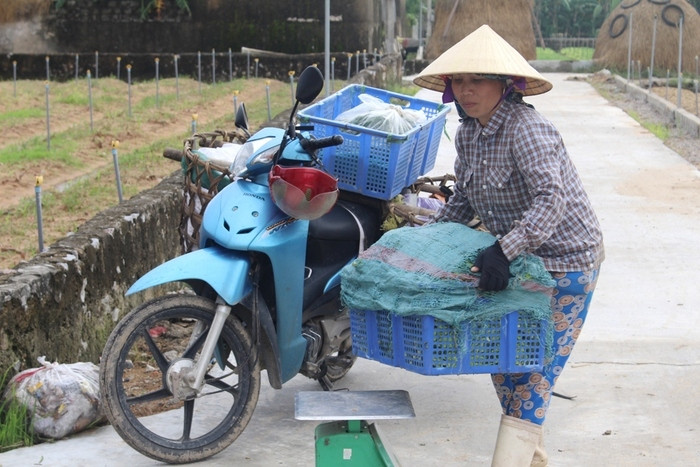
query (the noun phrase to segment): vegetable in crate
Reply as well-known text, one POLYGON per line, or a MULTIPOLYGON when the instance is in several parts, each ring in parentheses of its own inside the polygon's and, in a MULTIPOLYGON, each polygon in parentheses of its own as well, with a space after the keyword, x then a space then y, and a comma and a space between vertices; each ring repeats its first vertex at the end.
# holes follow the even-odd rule
POLYGON ((361 94, 357 97, 362 101, 362 103, 338 115, 336 120, 368 128, 395 134, 403 134, 408 132, 417 126, 426 123, 427 117, 423 111, 406 108, 393 104, 385 102, 378 98, 367 94, 361 94))

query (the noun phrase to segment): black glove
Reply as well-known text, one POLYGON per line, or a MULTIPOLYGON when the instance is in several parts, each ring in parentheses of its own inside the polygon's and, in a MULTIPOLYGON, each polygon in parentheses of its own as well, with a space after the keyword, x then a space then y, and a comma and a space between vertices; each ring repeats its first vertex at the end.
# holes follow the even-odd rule
POLYGON ((509 277, 509 268, 510 262, 504 254, 498 241, 496 241, 493 245, 483 250, 478 256, 473 266, 481 270, 481 275, 478 286, 481 289, 488 291, 498 291, 507 288, 509 277))

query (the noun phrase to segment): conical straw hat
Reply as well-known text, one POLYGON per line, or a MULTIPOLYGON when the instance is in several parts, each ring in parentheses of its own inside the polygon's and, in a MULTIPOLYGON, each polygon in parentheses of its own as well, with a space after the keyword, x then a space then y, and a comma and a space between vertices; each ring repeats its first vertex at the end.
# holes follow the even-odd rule
POLYGON ((525 78, 527 83, 523 95, 535 95, 547 92, 552 88, 552 84, 544 78, 521 56, 519 52, 487 25, 483 25, 443 53, 422 71, 413 81, 416 85, 441 92, 445 91, 445 83, 441 77, 460 73, 491 74, 520 77, 525 78))

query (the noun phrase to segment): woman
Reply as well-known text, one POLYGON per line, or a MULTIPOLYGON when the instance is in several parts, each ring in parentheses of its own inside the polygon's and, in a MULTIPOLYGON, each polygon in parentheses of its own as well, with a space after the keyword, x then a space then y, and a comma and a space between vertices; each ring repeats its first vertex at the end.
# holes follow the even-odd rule
POLYGON ((556 128, 522 99, 522 95, 534 95, 549 91, 553 87, 519 53, 489 27, 484 25, 438 57, 414 81, 417 85, 443 92, 443 102, 454 101, 461 118, 455 141, 457 152, 454 194, 436 215, 434 220, 467 223, 477 215, 498 241, 480 253, 471 271, 480 273, 479 288, 492 291, 503 290, 508 286, 510 262, 523 252, 539 255, 557 283, 552 299, 554 329, 553 358, 547 360, 542 371, 523 374, 492 374, 492 380, 503 410, 492 466, 547 466, 547 457, 542 444, 542 426, 555 383, 563 368, 584 322, 604 254, 601 229, 575 168, 556 128))

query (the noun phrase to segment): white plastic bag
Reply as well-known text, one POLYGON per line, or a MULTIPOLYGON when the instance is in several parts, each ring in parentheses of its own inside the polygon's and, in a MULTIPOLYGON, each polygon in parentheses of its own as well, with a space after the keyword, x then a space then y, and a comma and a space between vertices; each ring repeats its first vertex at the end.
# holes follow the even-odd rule
POLYGON ((44 438, 59 439, 82 430, 94 423, 102 419, 100 404, 98 376, 99 372, 98 366, 89 362, 82 362, 71 364, 48 363, 44 357, 38 357, 41 367, 26 370, 14 376, 8 385, 4 398, 8 399, 14 396, 18 402, 24 405, 32 415, 34 433, 44 438))
POLYGON ((336 118, 336 120, 368 128, 395 134, 402 134, 411 130, 417 126, 426 122, 427 118, 424 111, 405 108, 397 105, 385 102, 378 98, 367 94, 361 94, 358 96, 362 103, 339 114, 336 118))

